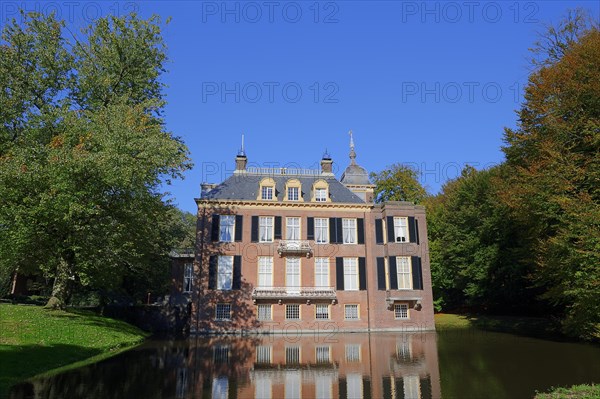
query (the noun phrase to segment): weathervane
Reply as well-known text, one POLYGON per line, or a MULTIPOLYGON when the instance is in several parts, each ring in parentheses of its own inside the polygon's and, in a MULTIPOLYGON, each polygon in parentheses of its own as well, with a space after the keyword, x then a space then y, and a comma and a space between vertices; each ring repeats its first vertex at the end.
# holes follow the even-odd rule
POLYGON ((353 133, 351 129, 349 132, 350 138, 350 152, 349 156, 351 160, 351 164, 354 165, 355 163, 356 154, 354 150, 354 149, 353 133))

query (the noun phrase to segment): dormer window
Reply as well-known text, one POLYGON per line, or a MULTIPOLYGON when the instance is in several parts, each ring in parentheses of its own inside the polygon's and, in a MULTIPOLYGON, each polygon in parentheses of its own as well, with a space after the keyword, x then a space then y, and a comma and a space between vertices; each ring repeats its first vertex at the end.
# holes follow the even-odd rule
POLYGON ((273 198, 273 192, 274 188, 271 186, 263 186, 262 188, 261 195, 261 199, 266 200, 272 200, 273 198))
POLYGON ((276 199, 277 194, 275 188, 275 181, 271 178, 265 178, 260 181, 259 185, 259 189, 257 197, 258 200, 264 200, 271 201, 276 199))
POLYGON ((300 201, 302 197, 301 186, 301 182, 297 179, 289 179, 286 183, 286 189, 285 194, 284 201, 300 201))
POLYGON ((291 201, 298 201, 299 197, 299 188, 297 187, 288 187, 288 200, 291 201))
POLYGON ((327 189, 325 188, 317 188, 315 191, 315 201, 318 202, 326 202, 327 200, 327 189))

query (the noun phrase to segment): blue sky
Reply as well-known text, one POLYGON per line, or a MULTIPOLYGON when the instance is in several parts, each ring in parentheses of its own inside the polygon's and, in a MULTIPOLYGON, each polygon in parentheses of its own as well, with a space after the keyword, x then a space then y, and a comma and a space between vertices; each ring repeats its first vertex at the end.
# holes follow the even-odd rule
POLYGON ((466 163, 481 169, 503 161, 501 146, 504 127, 514 127, 523 89, 529 73, 528 52, 545 23, 557 23, 569 8, 582 7, 599 16, 599 1, 459 1, 455 2, 417 1, 265 1, 249 2, 194 1, 2 2, 0 20, 13 15, 15 5, 46 11, 56 8, 69 23, 77 24, 100 15, 138 10, 144 17, 155 13, 173 20, 163 29, 170 59, 164 80, 167 85, 166 127, 188 144, 195 166, 184 179, 165 188, 180 208, 194 212, 201 181, 220 182, 232 172, 241 134, 245 132, 246 152, 251 165, 316 167, 326 148, 332 156, 339 176, 348 163, 348 130, 353 129, 359 163, 370 171, 378 171, 396 162, 411 164, 422 172, 422 183, 434 194, 448 178, 454 178, 466 163))

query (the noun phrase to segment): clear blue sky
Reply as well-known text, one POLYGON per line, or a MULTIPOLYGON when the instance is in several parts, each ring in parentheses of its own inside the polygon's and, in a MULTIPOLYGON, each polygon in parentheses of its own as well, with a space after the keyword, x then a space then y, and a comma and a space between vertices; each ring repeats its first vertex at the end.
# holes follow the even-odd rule
MULTIPOLYGON (((154 13, 173 19, 164 31, 170 60, 164 80, 167 85, 167 129, 186 140, 196 167, 167 189, 181 209, 194 212, 201 181, 220 182, 230 174, 243 131, 249 163, 258 165, 316 167, 325 149, 329 150, 339 175, 348 163, 348 130, 353 129, 359 163, 370 171, 378 171, 395 162, 409 163, 423 171, 422 183, 433 193, 449 178, 455 178, 465 163, 480 168, 503 162, 501 147, 504 127, 515 126, 522 90, 529 74, 528 51, 545 23, 557 23, 569 8, 582 7, 599 17, 599 1, 483 1, 463 2, 383 1, 291 2, 275 1, 239 2, 184 1, 104 2, 89 3, 27 2, 28 7, 50 9, 49 4, 60 5, 63 17, 76 24, 97 14, 124 13, 135 7, 144 17, 154 13)), ((1 3, 2 21, 22 1, 1 3)))

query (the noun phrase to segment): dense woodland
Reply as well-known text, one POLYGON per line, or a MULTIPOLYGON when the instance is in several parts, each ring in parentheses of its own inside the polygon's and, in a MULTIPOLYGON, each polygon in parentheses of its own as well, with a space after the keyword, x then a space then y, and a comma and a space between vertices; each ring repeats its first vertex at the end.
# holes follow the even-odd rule
POLYGON ((582 12, 574 12, 559 26, 550 28, 533 47, 532 69, 521 108, 518 112, 518 128, 504 132, 505 163, 486 170, 466 167, 459 177, 446 183, 439 194, 423 198, 417 171, 398 165, 372 176, 377 185, 377 198, 409 201, 425 204, 427 212, 434 296, 438 310, 484 312, 495 314, 537 315, 558 318, 565 334, 585 339, 600 339, 600 34, 597 21, 591 21, 582 12))
MULTIPOLYGON (((4 26, 0 46, 0 282, 5 293, 12 273, 37 274, 49 281, 50 307, 65 307, 78 292, 100 292, 103 298, 118 293, 139 301, 148 291, 163 292, 168 282, 168 252, 172 247, 192 245, 195 217, 175 209, 160 189, 191 167, 188 151, 182 140, 167 130, 161 115, 165 104, 161 76, 165 71, 166 53, 158 17, 142 20, 135 15, 101 18, 81 32, 73 32, 53 17, 31 13, 23 16, 23 24, 13 20, 4 26)), ((558 26, 550 28, 533 47, 532 70, 518 117, 518 128, 504 131, 505 163, 484 171, 466 167, 460 177, 446 183, 438 195, 428 195, 419 182, 419 172, 399 164, 372 175, 378 201, 401 200, 424 204, 427 208, 434 295, 438 310, 550 316, 560 318, 565 334, 584 339, 600 338, 600 35, 597 22, 576 11, 558 26)))

